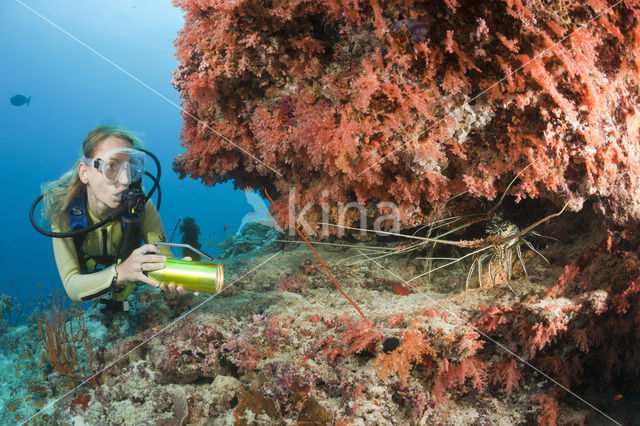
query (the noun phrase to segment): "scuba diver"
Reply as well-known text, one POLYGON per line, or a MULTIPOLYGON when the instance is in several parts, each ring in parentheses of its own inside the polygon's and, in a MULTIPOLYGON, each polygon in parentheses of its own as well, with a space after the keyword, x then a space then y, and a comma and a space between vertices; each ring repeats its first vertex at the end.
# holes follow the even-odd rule
POLYGON ((31 207, 31 221, 36 230, 53 238, 53 249, 58 270, 65 290, 70 299, 77 302, 98 300, 107 306, 102 311, 117 312, 128 311, 127 298, 139 282, 180 294, 187 293, 183 286, 166 285, 151 278, 146 274, 164 268, 168 258, 173 257, 169 246, 153 244, 166 241, 160 216, 150 196, 159 188, 160 166, 156 156, 140 147, 141 143, 131 132, 115 127, 103 126, 90 131, 82 145, 82 154, 70 170, 54 181, 43 185, 41 194, 31 207), (43 198, 42 216, 51 224, 51 231, 44 230, 34 222, 33 213, 35 206, 43 198), (145 155, 151 156, 156 163, 158 172, 156 177, 145 171, 145 155), (155 183, 147 196, 142 189, 142 174, 149 176, 155 183))

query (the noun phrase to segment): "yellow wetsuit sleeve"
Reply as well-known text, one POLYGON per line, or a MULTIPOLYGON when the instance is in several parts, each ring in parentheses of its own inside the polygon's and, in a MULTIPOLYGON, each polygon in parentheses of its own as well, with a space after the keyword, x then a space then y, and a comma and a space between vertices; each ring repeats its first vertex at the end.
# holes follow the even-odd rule
POLYGON ((94 300, 108 294, 108 290, 115 275, 115 265, 110 266, 101 271, 88 274, 82 274, 79 264, 76 250, 72 238, 53 238, 53 246, 54 254, 59 274, 65 290, 70 299, 76 302, 83 301, 94 300))
MULTIPOLYGON (((72 238, 53 238, 53 250, 59 274, 65 290, 70 299, 74 301, 86 301, 95 300, 108 295, 112 281, 115 276, 115 265, 110 266, 101 271, 85 274, 81 271, 75 246, 72 238)), ((149 200, 146 205, 143 216, 142 235, 144 242, 149 243, 166 240, 160 216, 153 202, 149 200)), ((123 300, 129 295, 135 286, 135 283, 128 283, 123 290, 118 292, 116 299, 123 300)), ((173 257, 170 247, 164 246, 159 246, 160 252, 167 257, 173 257)), ((68 224, 64 227, 51 227, 56 232, 68 231, 68 224)))

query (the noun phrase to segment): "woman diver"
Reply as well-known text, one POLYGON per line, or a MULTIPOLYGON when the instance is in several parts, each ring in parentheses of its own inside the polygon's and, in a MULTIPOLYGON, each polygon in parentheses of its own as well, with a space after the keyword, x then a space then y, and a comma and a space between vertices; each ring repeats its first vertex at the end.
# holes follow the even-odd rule
POLYGON ((144 172, 145 151, 140 148, 141 143, 131 132, 115 127, 99 127, 89 132, 82 145, 82 154, 71 169, 55 181, 43 185, 42 192, 44 203, 42 216, 51 223, 52 234, 68 233, 73 237, 53 238, 53 248, 57 267, 67 295, 74 301, 88 301, 95 300, 110 294, 111 300, 101 299, 109 311, 128 311, 126 299, 135 288, 136 282, 140 282, 181 294, 187 292, 180 286, 164 285, 148 277, 145 273, 164 268, 167 257, 173 257, 168 246, 157 246, 152 243, 166 241, 160 216, 149 195, 146 201, 141 188, 141 179, 144 172), (136 188, 139 195, 132 208, 119 208, 136 188), (92 226, 101 222, 106 223, 91 231, 92 226))

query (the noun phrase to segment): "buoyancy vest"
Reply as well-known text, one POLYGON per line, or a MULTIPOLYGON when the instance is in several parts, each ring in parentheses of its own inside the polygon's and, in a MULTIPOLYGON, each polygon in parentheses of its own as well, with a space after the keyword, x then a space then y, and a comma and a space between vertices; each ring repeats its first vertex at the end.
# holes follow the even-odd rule
MULTIPOLYGON (((140 246, 142 239, 141 231, 142 225, 142 212, 137 218, 123 217, 119 221, 122 228, 122 236, 120 240, 116 254, 109 254, 107 248, 107 229, 101 227, 103 248, 102 254, 96 255, 90 255, 84 252, 83 248, 83 243, 88 233, 81 233, 73 237, 74 244, 78 258, 78 262, 82 273, 86 274, 99 271, 109 266, 120 262, 128 257, 134 249, 140 246)), ((87 199, 86 191, 84 189, 75 197, 66 209, 71 232, 87 228, 88 224, 87 199)))

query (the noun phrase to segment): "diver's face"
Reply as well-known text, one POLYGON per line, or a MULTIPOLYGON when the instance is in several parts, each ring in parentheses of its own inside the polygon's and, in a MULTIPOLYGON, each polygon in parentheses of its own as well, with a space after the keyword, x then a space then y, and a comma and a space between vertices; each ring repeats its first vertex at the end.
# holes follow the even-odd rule
MULTIPOLYGON (((80 180, 87 185, 87 192, 89 207, 94 215, 101 216, 109 212, 118 207, 121 203, 120 197, 123 192, 128 189, 130 182, 128 173, 122 173, 115 182, 111 183, 107 182, 101 171, 90 165, 80 163, 78 169, 80 180)), ((131 144, 124 140, 113 136, 109 136, 100 142, 94 150, 91 156, 92 159, 105 158, 109 152, 121 149, 131 148, 131 144)))

